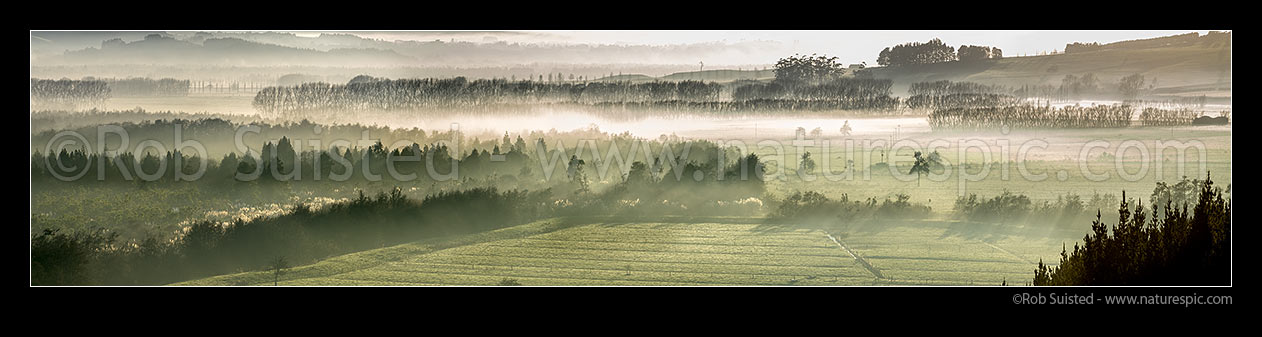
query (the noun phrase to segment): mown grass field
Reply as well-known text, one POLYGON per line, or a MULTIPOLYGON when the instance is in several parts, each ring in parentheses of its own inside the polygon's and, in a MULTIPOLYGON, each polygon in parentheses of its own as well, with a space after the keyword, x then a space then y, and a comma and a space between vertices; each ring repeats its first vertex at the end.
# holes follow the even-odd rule
MULTIPOLYGON (((977 285, 1022 284, 1031 277, 1038 258, 1054 260, 1062 243, 1078 233, 1032 237, 1020 234, 979 236, 942 221, 865 226, 845 233, 829 233, 817 229, 756 223, 757 219, 723 222, 648 222, 596 221, 577 219, 552 219, 490 232, 452 238, 442 238, 340 256, 311 265, 298 267, 283 276, 278 284, 302 286, 321 285, 429 286, 434 285, 489 286, 510 278, 523 285, 548 286, 610 286, 615 285, 686 286, 758 285, 763 286, 932 285, 977 285), (834 234, 859 257, 853 257, 827 235, 834 234), (858 259, 865 259, 881 276, 867 269, 858 259)), ((267 272, 249 272, 184 282, 176 285, 272 285, 272 275, 267 272)))

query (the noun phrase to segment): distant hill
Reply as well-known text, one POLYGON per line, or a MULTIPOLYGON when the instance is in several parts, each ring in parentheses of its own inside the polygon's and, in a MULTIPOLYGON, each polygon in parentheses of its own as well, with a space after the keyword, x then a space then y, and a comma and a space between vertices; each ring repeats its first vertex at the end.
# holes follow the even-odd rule
MULTIPOLYGON (((1156 79, 1155 91, 1178 91, 1186 94, 1189 90, 1173 90, 1177 88, 1229 88, 1231 83, 1231 56, 1230 33, 1216 33, 1202 36, 1188 35, 1121 42, 1110 44, 1071 48, 1069 53, 972 61, 958 61, 912 66, 867 68, 874 77, 893 80, 895 95, 904 95, 909 85, 918 82, 944 80, 973 82, 1014 86, 1041 84, 1059 85, 1066 75, 1080 76, 1091 72, 1105 85, 1117 83, 1120 78, 1137 73, 1145 76, 1149 81, 1156 79)), ((1223 95, 1220 89, 1217 95, 1223 95)))
POLYGON ((341 48, 324 51, 291 47, 257 42, 234 38, 211 38, 183 40, 163 34, 151 34, 138 41, 129 42, 116 38, 100 42, 99 48, 91 47, 86 49, 67 51, 59 56, 44 57, 43 61, 49 64, 74 64, 78 65, 121 64, 173 65, 182 64, 274 66, 314 65, 333 66, 349 64, 390 66, 414 65, 419 61, 416 57, 402 55, 392 50, 341 48))
MULTIPOLYGON (((661 45, 522 43, 481 43, 443 39, 426 41, 372 39, 346 33, 322 33, 313 37, 281 32, 180 32, 153 32, 164 38, 197 45, 216 40, 232 40, 304 51, 337 54, 349 50, 390 52, 389 60, 406 57, 408 65, 445 66, 500 66, 538 64, 561 65, 596 64, 641 65, 669 65, 692 64, 698 59, 715 64, 741 65, 744 60, 757 59, 773 60, 780 57, 785 46, 781 42, 769 41, 711 42, 661 45)), ((31 56, 36 65, 102 64, 90 56, 98 56, 103 41, 118 39, 128 45, 146 40, 151 33, 123 32, 37 32, 31 34, 31 56)), ((384 66, 376 59, 355 59, 330 66, 384 66)), ((187 64, 204 65, 203 56, 196 59, 185 59, 187 64)), ((298 58, 296 64, 316 65, 306 59, 298 58)), ((245 63, 236 65, 271 66, 267 64, 245 63)), ((121 64, 133 64, 148 60, 141 59, 121 64)), ((162 60, 159 64, 173 64, 172 60, 162 60)))
POLYGON ((90 31, 82 32, 60 31, 32 31, 30 37, 30 44, 32 58, 54 56, 70 50, 79 50, 89 47, 101 46, 101 42, 117 38, 127 40, 138 40, 150 34, 162 34, 162 32, 129 31, 117 32, 104 32, 90 31))
POLYGON ((701 71, 679 72, 660 77, 653 77, 640 74, 618 75, 605 77, 596 79, 596 81, 629 81, 636 82, 660 80, 661 81, 684 81, 688 80, 714 82, 728 82, 750 80, 769 80, 774 79, 774 70, 746 70, 720 69, 718 70, 707 70, 701 71))
POLYGON ((680 72, 661 77, 662 80, 676 81, 691 80, 699 80, 719 82, 726 82, 742 80, 767 80, 774 79, 775 75, 773 70, 736 70, 724 69, 722 70, 708 70, 692 72, 680 72))
POLYGON ((654 81, 659 79, 650 76, 639 74, 627 74, 625 75, 620 75, 608 76, 595 79, 594 81, 599 82, 649 82, 654 81))

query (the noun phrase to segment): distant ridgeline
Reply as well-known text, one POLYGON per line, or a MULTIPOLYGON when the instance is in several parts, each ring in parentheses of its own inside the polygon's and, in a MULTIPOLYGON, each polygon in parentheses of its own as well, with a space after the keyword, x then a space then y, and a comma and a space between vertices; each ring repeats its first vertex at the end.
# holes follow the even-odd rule
POLYGON ((1230 45, 1231 32, 1210 31, 1207 35, 1201 36, 1197 33, 1191 33, 1155 38, 1123 41, 1105 44, 1093 43, 1083 43, 1077 42, 1065 45, 1065 53, 1077 53, 1116 49, 1141 49, 1167 47, 1190 46, 1199 45, 1209 47, 1221 47, 1230 45))

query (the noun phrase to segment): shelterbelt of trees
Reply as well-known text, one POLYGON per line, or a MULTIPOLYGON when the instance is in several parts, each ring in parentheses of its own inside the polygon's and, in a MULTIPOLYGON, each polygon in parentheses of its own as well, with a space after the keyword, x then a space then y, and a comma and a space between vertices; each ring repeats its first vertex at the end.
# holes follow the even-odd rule
POLYGON ((190 81, 169 78, 157 79, 138 77, 122 79, 100 79, 92 77, 86 77, 78 80, 64 79, 55 80, 31 78, 31 100, 38 102, 47 103, 64 102, 91 103, 103 101, 111 97, 142 96, 180 96, 189 94, 190 81))
POLYGON ((517 103, 547 103, 570 102, 583 103, 667 101, 675 100, 692 101, 717 101, 722 85, 697 81, 633 83, 629 82, 562 82, 510 81, 503 79, 481 79, 470 81, 462 77, 447 79, 364 79, 360 76, 346 84, 306 83, 294 86, 264 88, 255 97, 253 104, 257 110, 267 113, 279 113, 312 110, 333 110, 352 111, 375 110, 397 110, 433 106, 460 106, 517 103))
MULTIPOLYGON (((722 167, 743 156, 736 148, 702 140, 686 140, 664 135, 656 139, 642 139, 627 134, 609 134, 594 128, 564 132, 531 131, 529 144, 520 134, 514 139, 506 133, 499 139, 480 140, 455 131, 429 133, 418 129, 393 129, 353 125, 325 127, 306 122, 277 125, 253 124, 258 138, 245 138, 252 143, 247 154, 237 149, 231 136, 238 125, 217 119, 191 121, 159 121, 119 126, 120 131, 131 135, 131 144, 150 138, 169 141, 166 152, 144 151, 140 153, 124 148, 113 154, 98 152, 100 144, 89 143, 82 148, 64 148, 57 151, 36 149, 31 156, 32 183, 105 184, 142 184, 158 182, 221 185, 232 181, 257 182, 365 181, 374 177, 387 181, 406 179, 418 181, 453 180, 493 177, 503 183, 573 178, 574 170, 584 168, 604 179, 616 178, 629 172, 636 161, 652 164, 658 175, 668 172, 689 180, 721 179, 722 167), (168 136, 176 127, 183 131, 185 136, 204 144, 208 153, 222 153, 220 158, 203 158, 178 147, 168 136), (370 129, 371 140, 359 138, 370 129), (695 170, 703 170, 699 179, 694 179, 695 170), (80 179, 62 182, 66 178, 81 175, 80 179), (191 177, 200 170, 204 174, 199 178, 191 177), (336 140, 348 141, 339 145, 336 140)), ((122 148, 117 137, 109 136, 104 148, 113 150, 122 148)), ((51 131, 32 138, 34 142, 51 142, 51 131)))
POLYGON ((33 108, 60 109, 73 109, 79 106, 99 104, 110 98, 110 89, 104 81, 96 80, 71 80, 67 79, 57 80, 40 79, 30 78, 30 104, 33 108))
POLYGON ((200 112, 194 113, 170 111, 149 111, 138 107, 124 110, 103 110, 96 108, 80 111, 54 110, 34 110, 30 113, 31 133, 33 137, 41 134, 45 137, 53 135, 57 131, 74 129, 80 131, 100 125, 117 125, 136 124, 190 121, 218 119, 226 121, 230 120, 236 123, 256 124, 269 123, 276 125, 284 125, 284 121, 266 120, 256 115, 236 115, 200 112), (54 133, 45 133, 52 130, 54 133))
POLYGON ((1131 125, 1134 109, 1128 105, 1100 105, 1088 107, 1072 106, 1061 107, 1039 106, 1024 104, 1018 105, 983 107, 973 107, 936 109, 927 117, 930 127, 936 130, 942 129, 959 130, 994 130, 1002 127, 1023 128, 1104 128, 1125 127, 1131 125))
POLYGON ((633 83, 626 82, 553 83, 528 81, 484 80, 467 81, 463 78, 449 79, 419 79, 377 80, 345 84, 307 83, 295 86, 266 88, 257 94, 253 104, 261 112, 280 115, 301 115, 305 113, 329 111, 367 111, 412 110, 437 107, 456 107, 525 104, 566 104, 583 106, 620 105, 627 104, 715 110, 775 109, 792 105, 812 105, 841 110, 862 109, 888 109, 897 107, 898 99, 889 96, 892 82, 886 80, 839 78, 812 84, 790 85, 783 82, 718 84, 694 81, 633 83))

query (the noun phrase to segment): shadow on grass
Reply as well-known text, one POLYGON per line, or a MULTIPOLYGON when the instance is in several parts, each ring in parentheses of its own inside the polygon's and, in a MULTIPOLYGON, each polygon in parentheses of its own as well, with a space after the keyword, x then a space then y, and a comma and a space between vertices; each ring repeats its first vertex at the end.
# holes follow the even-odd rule
POLYGON ((950 223, 939 238, 940 239, 954 236, 972 240, 978 240, 983 242, 992 243, 1011 237, 1019 237, 1025 239, 1038 239, 1047 238, 1070 239, 1087 233, 1074 228, 1049 224, 1025 223, 998 223, 967 221, 955 221, 950 223))

